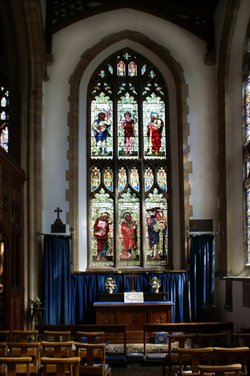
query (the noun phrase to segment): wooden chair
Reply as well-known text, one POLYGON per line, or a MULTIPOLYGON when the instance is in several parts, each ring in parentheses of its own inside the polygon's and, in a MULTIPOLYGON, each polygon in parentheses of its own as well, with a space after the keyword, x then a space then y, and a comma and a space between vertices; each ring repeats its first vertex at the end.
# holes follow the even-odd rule
POLYGON ((198 365, 205 364, 211 364, 212 360, 213 351, 213 347, 194 347, 192 348, 180 348, 177 350, 179 355, 179 370, 180 374, 190 373, 197 373, 199 372, 198 365))
MULTIPOLYGON (((42 350, 41 348, 42 357, 51 358, 69 358, 73 356, 73 348, 72 350, 73 345, 73 341, 65 341, 61 342, 55 341, 57 342, 46 341, 42 341, 41 344, 42 350)), ((56 369, 55 365, 48 365, 49 366, 45 366, 45 372, 48 373, 54 373, 56 369)))
POLYGON ((199 365, 198 367, 201 376, 212 376, 210 375, 217 376, 239 376, 242 368, 242 365, 238 363, 234 363, 236 364, 218 365, 199 365))
POLYGON ((0 342, 8 342, 10 339, 10 331, 8 330, 0 330, 0 342))
MULTIPOLYGON (((0 345, 0 357, 7 357, 8 353, 8 347, 6 342, 1 342, 0 345)), ((0 375, 4 375, 4 366, 0 366, 0 375)))
POLYGON ((111 376, 111 369, 106 362, 105 357, 106 345, 102 343, 103 344, 86 344, 78 342, 75 342, 76 355, 81 357, 80 370, 80 374, 91 375, 107 376, 111 376))
POLYGON ((250 333, 234 333, 233 332, 232 337, 233 346, 246 346, 250 347, 250 333))
POLYGON ((214 347, 214 354, 215 364, 224 364, 241 363, 242 366, 241 375, 247 375, 247 363, 249 355, 249 347, 246 346, 242 347, 214 347))
POLYGON ((7 356, 8 352, 8 347, 7 342, 0 342, 0 357, 2 357, 7 356))
MULTIPOLYGON (((163 360, 163 375, 165 375, 166 371, 166 366, 168 369, 168 375, 172 375, 172 366, 174 365, 178 366, 179 364, 179 356, 178 349, 188 347, 194 347, 196 335, 195 333, 179 333, 175 334, 168 334, 168 350, 167 354, 163 360)), ((186 361, 191 361, 191 357, 188 353, 183 360, 183 362, 186 361)))
POLYGON ((17 366, 23 365, 24 369, 23 373, 27 376, 31 375, 30 374, 30 363, 33 359, 30 357, 0 357, 0 369, 3 370, 3 375, 8 376, 15 376, 17 373, 17 366))
POLYGON ((102 331, 95 331, 91 332, 81 331, 77 331, 75 337, 76 342, 89 343, 104 343, 105 339, 104 340, 105 333, 102 331))
POLYGON ((61 342, 70 341, 71 339, 71 331, 66 330, 64 331, 63 331, 45 330, 43 333, 43 341, 61 342))
POLYGON ((197 333, 196 340, 196 346, 200 347, 204 347, 217 346, 217 347, 222 346, 226 346, 230 344, 231 344, 231 340, 230 336, 228 332, 216 332, 214 333, 197 333))
POLYGON ((49 368, 53 368, 55 370, 55 374, 58 376, 79 376, 79 371, 80 357, 56 358, 58 357, 50 358, 52 357, 41 357, 41 364, 44 370, 43 375, 46 376, 49 368))
MULTIPOLYGON (((8 343, 9 355, 11 357, 30 357, 31 360, 29 365, 30 371, 30 373, 38 375, 39 374, 40 364, 40 342, 10 342, 8 343)), ((21 364, 18 364, 16 368, 16 373, 25 373, 25 366, 21 364)))
MULTIPOLYGON (((248 346, 250 349, 250 333, 233 333, 232 336, 232 342, 233 346, 239 347, 244 346, 248 346)), ((247 367, 248 373, 250 376, 250 351, 248 356, 247 367)))
POLYGON ((10 333, 10 341, 13 342, 37 342, 38 340, 38 330, 11 330, 10 333))

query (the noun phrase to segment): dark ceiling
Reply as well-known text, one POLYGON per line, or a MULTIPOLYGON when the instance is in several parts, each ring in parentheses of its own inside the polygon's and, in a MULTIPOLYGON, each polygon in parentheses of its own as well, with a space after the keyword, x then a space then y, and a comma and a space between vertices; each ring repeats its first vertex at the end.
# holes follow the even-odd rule
POLYGON ((46 39, 48 53, 51 49, 51 41, 53 33, 77 21, 101 13, 116 9, 127 8, 138 10, 157 16, 176 24, 188 30, 205 41, 207 45, 207 50, 208 54, 214 54, 214 28, 213 15, 219 0, 136 0, 132 1, 114 0, 47 0, 46 19, 46 39))

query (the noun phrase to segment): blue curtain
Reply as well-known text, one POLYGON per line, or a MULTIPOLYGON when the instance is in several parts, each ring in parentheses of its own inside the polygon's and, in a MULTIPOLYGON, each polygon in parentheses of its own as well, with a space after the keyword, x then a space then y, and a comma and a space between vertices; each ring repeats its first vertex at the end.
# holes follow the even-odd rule
POLYGON ((214 238, 214 234, 206 234, 202 235, 191 235, 190 252, 190 288, 191 310, 191 317, 192 321, 204 321, 205 317, 204 306, 213 303, 215 278, 214 269, 215 255, 214 238))
MULTIPOLYGON (((147 273, 137 274, 134 278, 134 287, 136 291, 150 292, 151 287, 149 283, 153 276, 157 276, 161 281, 162 283, 160 291, 167 292, 167 300, 168 300, 174 303, 172 315, 172 321, 177 322, 190 321, 189 311, 189 280, 187 272, 167 272, 165 273, 147 273)), ((105 279, 110 275, 105 273, 103 274, 86 273, 82 274, 73 274, 71 278, 72 288, 71 314, 72 320, 72 324, 95 323, 95 311, 93 305, 94 301, 98 300, 97 293, 105 293, 105 279)), ((115 280, 117 286, 115 292, 122 292, 131 291, 132 285, 132 279, 130 274, 110 274, 115 280)))
POLYGON ((66 236, 46 235, 44 237, 44 324, 71 324, 71 311, 70 307, 71 299, 71 281, 70 258, 70 237, 66 236))

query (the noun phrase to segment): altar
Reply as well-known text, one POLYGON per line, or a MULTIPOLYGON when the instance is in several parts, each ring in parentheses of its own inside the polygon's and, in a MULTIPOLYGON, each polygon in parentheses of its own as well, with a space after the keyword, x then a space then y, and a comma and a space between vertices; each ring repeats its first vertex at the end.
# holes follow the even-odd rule
MULTIPOLYGON (((129 303, 122 301, 120 293, 116 300, 112 293, 109 299, 101 299, 93 304, 95 309, 96 319, 96 324, 100 325, 105 324, 122 324, 126 325, 126 331, 128 340, 141 340, 143 336, 143 325, 147 323, 170 323, 172 318, 172 308, 174 303, 161 298, 165 295, 161 294, 156 300, 157 294, 152 295, 154 300, 145 300, 142 302, 137 303, 129 302, 129 303)), ((151 296, 146 296, 146 298, 151 296)))

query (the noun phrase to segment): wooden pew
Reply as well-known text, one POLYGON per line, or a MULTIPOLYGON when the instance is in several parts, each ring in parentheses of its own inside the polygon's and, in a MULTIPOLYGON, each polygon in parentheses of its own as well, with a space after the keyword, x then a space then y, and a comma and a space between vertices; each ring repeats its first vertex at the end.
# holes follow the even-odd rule
POLYGON ((208 333, 223 332, 228 331, 229 335, 229 341, 231 344, 234 326, 234 322, 219 322, 194 322, 172 323, 162 323, 148 324, 144 324, 144 332, 143 336, 144 346, 144 355, 146 352, 146 346, 148 342, 148 339, 152 337, 155 333, 160 332, 171 333, 175 332, 192 333, 208 333))

